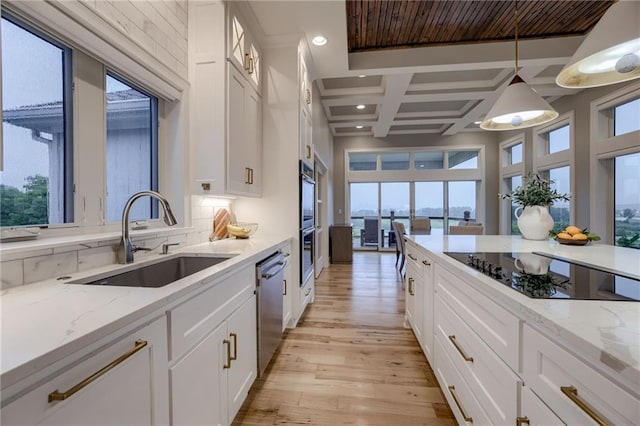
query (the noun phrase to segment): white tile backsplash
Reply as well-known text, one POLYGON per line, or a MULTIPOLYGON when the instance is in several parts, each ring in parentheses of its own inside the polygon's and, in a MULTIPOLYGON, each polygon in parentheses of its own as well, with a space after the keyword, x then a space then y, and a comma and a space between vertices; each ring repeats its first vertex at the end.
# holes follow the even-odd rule
POLYGON ((24 283, 30 283, 47 279, 53 277, 73 273, 78 271, 78 251, 56 254, 45 256, 40 256, 25 259, 23 264, 24 270, 24 283))
POLYGON ((10 287, 18 286, 23 284, 23 264, 22 260, 13 260, 15 261, 1 262, 0 265, 0 290, 6 289, 10 287))
POLYGON ((116 251, 114 246, 105 246, 103 247, 97 247, 78 251, 78 270, 83 271, 98 267, 116 263, 116 251))

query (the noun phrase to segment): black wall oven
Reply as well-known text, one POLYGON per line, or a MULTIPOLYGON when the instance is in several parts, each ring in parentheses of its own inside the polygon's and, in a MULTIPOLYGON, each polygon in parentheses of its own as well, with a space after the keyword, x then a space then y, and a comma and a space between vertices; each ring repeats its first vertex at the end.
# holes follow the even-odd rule
POLYGON ((313 170, 301 161, 300 164, 300 286, 302 287, 313 273, 314 267, 314 249, 315 227, 315 183, 313 179, 313 170))

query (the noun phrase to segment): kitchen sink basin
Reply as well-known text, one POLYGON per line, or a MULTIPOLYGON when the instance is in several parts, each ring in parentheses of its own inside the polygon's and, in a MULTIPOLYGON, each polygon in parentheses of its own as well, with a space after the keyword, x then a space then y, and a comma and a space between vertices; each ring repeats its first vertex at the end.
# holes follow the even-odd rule
POLYGON ((198 272, 202 270, 228 260, 230 257, 214 257, 204 256, 182 255, 150 264, 142 265, 135 269, 111 275, 101 276, 93 276, 70 282, 69 283, 74 284, 116 286, 139 287, 159 288, 198 272))

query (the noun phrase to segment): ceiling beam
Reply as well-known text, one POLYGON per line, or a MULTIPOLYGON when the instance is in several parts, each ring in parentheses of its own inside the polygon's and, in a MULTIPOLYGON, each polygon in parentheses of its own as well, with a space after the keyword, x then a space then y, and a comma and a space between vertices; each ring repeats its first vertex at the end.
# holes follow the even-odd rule
POLYGON ((379 109, 378 120, 373 127, 373 131, 374 137, 386 137, 400 107, 404 99, 408 87, 414 74, 397 74, 395 75, 389 75, 384 77, 385 92, 379 109))

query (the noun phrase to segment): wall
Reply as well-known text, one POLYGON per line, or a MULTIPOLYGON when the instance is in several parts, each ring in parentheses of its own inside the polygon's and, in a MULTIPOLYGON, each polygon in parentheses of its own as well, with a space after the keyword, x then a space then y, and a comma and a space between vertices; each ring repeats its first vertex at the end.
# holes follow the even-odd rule
POLYGON ((344 156, 346 150, 363 148, 370 149, 405 148, 435 146, 441 146, 445 147, 469 145, 481 145, 485 146, 486 169, 485 234, 494 234, 498 233, 498 161, 498 146, 497 137, 494 132, 466 132, 446 137, 434 134, 398 135, 391 135, 384 138, 375 138, 371 136, 345 137, 334 137, 333 163, 334 167, 333 179, 334 223, 349 223, 349 214, 345 210, 345 164, 344 156))

